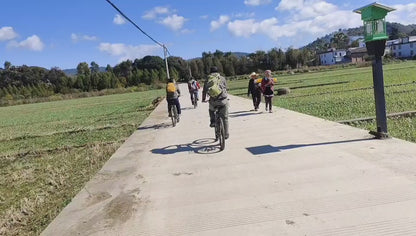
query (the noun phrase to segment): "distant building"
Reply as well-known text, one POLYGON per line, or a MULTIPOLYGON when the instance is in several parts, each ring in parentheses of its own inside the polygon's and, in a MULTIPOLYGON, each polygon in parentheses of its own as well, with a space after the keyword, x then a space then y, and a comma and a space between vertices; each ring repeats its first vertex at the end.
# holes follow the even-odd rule
POLYGON ((349 48, 346 56, 349 60, 349 62, 354 63, 359 63, 364 62, 366 57, 368 56, 366 47, 365 46, 363 47, 349 48))
POLYGON ((341 63, 345 63, 346 50, 344 49, 338 49, 332 48, 325 52, 323 52, 318 54, 319 56, 321 66, 322 65, 332 65, 341 63))
MULTIPOLYGON (((359 40, 359 47, 353 48, 349 48, 348 50, 331 48, 325 52, 318 53, 319 59, 321 65, 330 65, 346 63, 359 63, 364 62, 366 57, 368 57, 367 50, 365 44, 362 40, 359 40)), ((416 57, 416 36, 409 36, 409 37, 386 41, 385 55, 390 55, 396 58, 400 58, 404 59, 407 58, 412 58, 416 57)))
POLYGON ((409 36, 409 37, 397 39, 395 40, 390 40, 386 42, 386 54, 389 54, 396 58, 412 58, 416 56, 416 36, 409 36))

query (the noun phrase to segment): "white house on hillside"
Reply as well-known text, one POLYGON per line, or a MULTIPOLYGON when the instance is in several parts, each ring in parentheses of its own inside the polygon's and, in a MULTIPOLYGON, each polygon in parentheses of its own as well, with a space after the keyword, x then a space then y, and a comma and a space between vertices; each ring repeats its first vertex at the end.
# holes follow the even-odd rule
POLYGON ((394 57, 397 58, 412 58, 416 56, 416 36, 409 36, 409 37, 392 40, 386 42, 386 54, 387 52, 390 54, 394 57))
POLYGON ((339 49, 331 48, 333 49, 329 49, 327 52, 319 53, 320 64, 323 65, 332 65, 340 63, 344 63, 344 59, 346 55, 346 50, 344 49, 339 49))

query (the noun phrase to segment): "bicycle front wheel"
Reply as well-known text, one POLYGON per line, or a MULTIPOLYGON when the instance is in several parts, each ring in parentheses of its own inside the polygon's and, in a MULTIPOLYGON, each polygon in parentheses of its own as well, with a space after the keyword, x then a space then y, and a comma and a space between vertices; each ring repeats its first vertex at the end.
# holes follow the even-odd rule
POLYGON ((218 136, 220 147, 221 152, 223 149, 224 151, 225 145, 225 131, 224 122, 222 118, 219 118, 218 121, 218 136))

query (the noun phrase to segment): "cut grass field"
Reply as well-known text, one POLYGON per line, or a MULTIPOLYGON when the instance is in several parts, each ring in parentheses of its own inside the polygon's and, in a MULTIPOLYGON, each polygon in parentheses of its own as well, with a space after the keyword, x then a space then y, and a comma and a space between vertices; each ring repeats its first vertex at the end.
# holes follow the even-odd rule
MULTIPOLYGON (((375 107, 372 75, 372 71, 371 67, 354 68, 350 67, 346 69, 335 69, 330 71, 305 73, 292 75, 277 76, 278 81, 275 88, 290 88, 290 94, 281 96, 275 96, 273 100, 273 105, 311 115, 334 121, 347 120, 375 116, 375 107)), ((387 113, 395 113, 407 111, 416 111, 416 61, 410 61, 406 62, 387 64, 383 66, 384 74, 386 105, 387 113)), ((390 135, 399 138, 414 142, 416 142, 416 117, 393 118, 388 118, 388 130, 390 135)), ((230 81, 229 84, 231 94, 242 96, 246 96, 247 92, 248 79, 230 81)), ((376 130, 375 120, 368 122, 356 122, 351 125, 369 130, 376 130)))
POLYGON ((0 107, 0 235, 38 235, 47 225, 71 200, 84 185, 102 166, 115 151, 138 127, 153 109, 152 101, 156 98, 164 95, 164 89, 143 92, 122 94, 52 102, 5 107, 0 107))

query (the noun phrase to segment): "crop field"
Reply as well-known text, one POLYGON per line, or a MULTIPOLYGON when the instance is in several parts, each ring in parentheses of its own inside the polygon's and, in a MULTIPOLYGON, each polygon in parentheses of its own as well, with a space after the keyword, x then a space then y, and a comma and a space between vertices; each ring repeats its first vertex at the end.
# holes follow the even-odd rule
MULTIPOLYGON (((371 67, 352 68, 350 67, 346 69, 335 69, 330 71, 318 72, 312 72, 292 75, 276 76, 278 81, 275 86, 275 90, 279 88, 290 88, 290 95, 274 96, 273 105, 311 115, 334 121, 342 121, 370 117, 375 117, 375 108, 373 84, 371 67)), ((410 111, 416 111, 416 61, 407 61, 409 62, 394 63, 383 65, 387 114, 410 111)), ((413 112, 413 116, 407 117, 402 117, 388 118, 388 132, 392 136, 414 142, 416 142, 416 117, 413 112)), ((231 81, 230 80, 229 85, 231 94, 242 96, 246 96, 247 92, 248 79, 231 81)), ((376 125, 375 120, 368 122, 352 122, 351 125, 369 130, 376 130, 376 125)))
POLYGON ((154 108, 152 101, 156 98, 164 95, 164 90, 149 91, 60 101, 5 107, 0 107, 0 235, 38 235, 47 225, 70 201, 81 189, 84 185, 102 166, 115 151, 138 127, 154 108))

